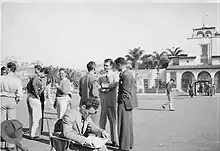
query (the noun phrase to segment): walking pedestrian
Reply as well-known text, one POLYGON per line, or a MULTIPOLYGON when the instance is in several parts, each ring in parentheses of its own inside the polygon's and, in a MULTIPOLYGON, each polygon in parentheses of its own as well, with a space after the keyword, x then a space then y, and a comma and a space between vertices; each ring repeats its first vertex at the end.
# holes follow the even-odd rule
POLYGON ((166 84, 166 92, 168 99, 168 101, 163 105, 162 106, 163 109, 165 109, 168 104, 169 107, 169 111, 174 111, 174 109, 172 103, 171 93, 172 89, 172 85, 175 81, 176 80, 172 79, 167 83, 166 84))

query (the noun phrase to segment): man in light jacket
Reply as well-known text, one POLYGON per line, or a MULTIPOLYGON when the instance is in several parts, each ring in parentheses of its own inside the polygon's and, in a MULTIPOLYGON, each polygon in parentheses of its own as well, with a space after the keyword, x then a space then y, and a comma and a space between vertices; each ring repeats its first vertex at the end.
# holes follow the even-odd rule
POLYGON ((117 136, 116 125, 116 116, 117 92, 117 88, 119 79, 119 75, 115 72, 114 73, 112 69, 113 67, 113 63, 112 59, 108 59, 104 60, 104 68, 105 74, 100 77, 99 79, 101 86, 102 86, 100 90, 101 106, 100 126, 100 128, 105 129, 106 127, 107 118, 108 118, 110 126, 110 130, 112 145, 114 146, 118 146, 117 136))
MULTIPOLYGON (((80 106, 75 108, 72 108, 65 113, 62 120, 62 133, 64 137, 73 141, 76 143, 77 143, 84 146, 89 146, 91 147, 93 142, 89 139, 87 139, 86 133, 93 133, 100 137, 107 138, 108 138, 108 135, 106 131, 102 129, 101 129, 97 126, 94 123, 91 119, 91 115, 93 115, 97 113, 97 110, 99 106, 99 100, 98 100, 94 98, 89 98, 85 100, 84 100, 80 106)), ((106 150, 106 149, 105 145, 103 148, 101 148, 102 151, 106 150)))

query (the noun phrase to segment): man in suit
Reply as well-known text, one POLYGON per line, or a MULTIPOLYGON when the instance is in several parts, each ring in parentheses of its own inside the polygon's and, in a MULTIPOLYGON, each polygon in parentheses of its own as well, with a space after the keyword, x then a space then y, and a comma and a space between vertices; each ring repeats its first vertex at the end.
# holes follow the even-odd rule
POLYGON ((119 145, 119 149, 122 151, 128 151, 134 147, 133 129, 132 112, 135 107, 137 107, 137 103, 136 88, 135 80, 132 74, 126 68, 126 62, 124 58, 120 57, 115 60, 115 67, 120 73, 119 78, 118 102, 117 100, 118 106, 118 127, 119 145))
POLYGON ((108 59, 104 60, 104 68, 105 74, 99 78, 99 79, 101 86, 100 92, 101 104, 101 110, 100 123, 100 128, 105 129, 106 127, 107 118, 109 119, 110 129, 111 139, 113 147, 114 146, 118 146, 117 138, 116 125, 116 109, 117 91, 117 87, 119 79, 119 75, 112 71, 113 66, 113 62, 112 59, 108 59))
POLYGON ((163 109, 165 109, 168 104, 169 107, 169 111, 174 111, 174 109, 172 105, 171 93, 172 89, 172 84, 175 82, 174 79, 171 79, 168 83, 167 81, 166 88, 166 92, 168 97, 168 101, 163 105, 162 106, 163 109))
MULTIPOLYGON (((108 138, 108 135, 106 131, 96 126, 90 117, 98 112, 97 111, 97 110, 100 104, 99 100, 96 98, 86 98, 79 107, 73 108, 67 111, 64 115, 62 121, 63 125, 62 130, 63 135, 65 138, 73 140, 75 142, 84 146, 92 146, 92 140, 87 139, 86 134, 87 132, 96 134, 97 136, 105 138, 108 138)), ((104 148, 102 148, 102 151, 106 149, 104 145, 104 148)))
MULTIPOLYGON (((95 62, 91 61, 87 64, 87 67, 88 73, 80 79, 79 84, 79 94, 81 98, 80 103, 81 106, 85 100, 86 101, 89 98, 96 98, 100 101, 99 91, 100 85, 98 83, 98 78, 95 73, 96 66, 95 62)), ((97 114, 91 116, 92 119, 94 123, 98 126, 99 126, 100 112, 100 108, 99 106, 97 114)))

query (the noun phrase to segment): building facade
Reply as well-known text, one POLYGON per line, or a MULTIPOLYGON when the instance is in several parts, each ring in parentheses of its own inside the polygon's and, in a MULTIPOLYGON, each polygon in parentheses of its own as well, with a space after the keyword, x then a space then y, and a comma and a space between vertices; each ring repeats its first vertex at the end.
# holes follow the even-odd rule
POLYGON ((193 33, 191 38, 187 38, 187 47, 186 53, 188 50, 188 54, 192 55, 193 53, 193 56, 183 55, 178 57, 179 61, 179 65, 171 65, 167 68, 166 73, 166 79, 168 80, 172 78, 176 81, 176 86, 179 91, 187 91, 187 88, 190 83, 194 83, 197 85, 196 86, 200 84, 208 83, 212 85, 215 84, 217 92, 220 92, 220 34, 216 31, 215 27, 204 27, 200 28, 193 29, 193 33))

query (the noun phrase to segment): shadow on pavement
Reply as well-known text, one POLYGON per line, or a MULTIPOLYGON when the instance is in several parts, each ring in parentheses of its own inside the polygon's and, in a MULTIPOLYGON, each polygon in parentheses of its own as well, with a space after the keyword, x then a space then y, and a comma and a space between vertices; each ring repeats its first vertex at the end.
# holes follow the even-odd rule
POLYGON ((141 110, 154 111, 165 111, 167 110, 159 109, 154 109, 142 108, 136 108, 136 110, 141 110))
MULTIPOLYGON (((39 143, 49 144, 49 140, 48 140, 41 138, 38 140, 33 140, 34 141, 41 142, 39 143)), ((25 135, 23 135, 23 138, 30 140, 32 140, 30 137, 25 135)))

